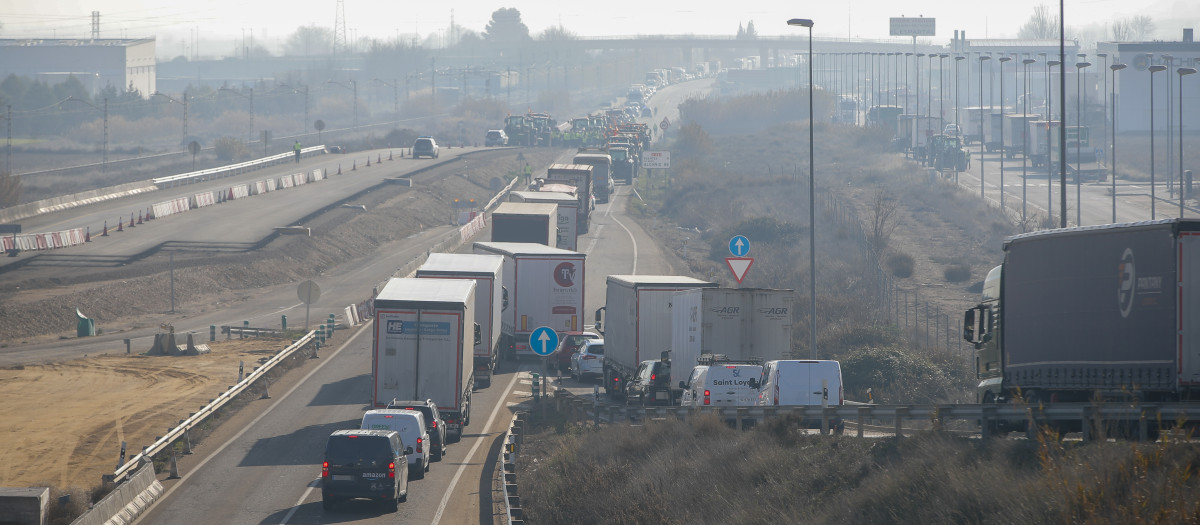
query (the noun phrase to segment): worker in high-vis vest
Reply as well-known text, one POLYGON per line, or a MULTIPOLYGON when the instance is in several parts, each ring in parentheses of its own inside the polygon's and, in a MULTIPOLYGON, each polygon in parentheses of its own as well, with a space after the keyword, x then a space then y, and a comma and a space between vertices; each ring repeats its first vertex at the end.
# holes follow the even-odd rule
POLYGON ((524 168, 524 173, 525 181, 527 184, 531 182, 532 168, 527 162, 524 168))
POLYGON ((297 140, 294 145, 294 148, 295 160, 297 163, 300 161, 301 151, 301 143, 297 140))

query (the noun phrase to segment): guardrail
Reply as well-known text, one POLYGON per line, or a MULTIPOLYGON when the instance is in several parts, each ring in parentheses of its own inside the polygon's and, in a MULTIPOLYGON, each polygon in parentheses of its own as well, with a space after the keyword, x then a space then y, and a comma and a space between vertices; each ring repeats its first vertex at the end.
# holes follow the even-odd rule
MULTIPOLYGON (((292 160, 295 156, 294 151, 261 158, 250 161, 203 170, 150 179, 152 183, 159 186, 193 182, 207 180, 208 176, 219 177, 233 175, 252 169, 257 169, 264 166, 292 160)), ((301 149, 301 157, 310 156, 317 153, 324 154, 326 146, 321 145, 301 149)))
POLYGON ((192 414, 177 426, 116 469, 113 478, 113 482, 120 483, 140 466, 143 461, 149 461, 153 456, 166 449, 170 444, 183 437, 189 430, 209 417, 271 370, 274 366, 311 342, 318 336, 318 330, 312 330, 288 347, 276 354, 261 366, 257 367, 241 381, 224 392, 197 412, 192 414))
POLYGON ((499 459, 503 473, 503 494, 505 502, 505 507, 509 525, 524 524, 524 516, 517 487, 516 476, 516 461, 522 445, 524 426, 523 414, 519 412, 514 414, 508 431, 504 437, 503 446, 499 459))
POLYGON ((685 420, 703 414, 715 414, 720 418, 734 420, 739 430, 744 422, 762 423, 771 418, 787 417, 820 422, 823 432, 838 420, 857 423, 859 438, 868 421, 882 420, 893 422, 892 431, 898 436, 904 435, 906 422, 923 422, 940 429, 949 421, 956 420, 979 424, 981 436, 986 440, 993 433, 995 424, 1006 421, 1031 421, 1037 423, 1033 428, 1046 424, 1063 423, 1079 423, 1084 441, 1095 439, 1093 432, 1103 423, 1122 422, 1136 425, 1137 438, 1144 440, 1151 435, 1150 422, 1200 421, 1200 405, 1187 403, 1129 404, 1060 403, 1039 405, 987 404, 899 405, 851 404, 836 406, 704 407, 633 407, 600 405, 560 388, 555 392, 557 401, 567 404, 565 414, 577 420, 590 416, 597 424, 604 418, 610 423, 672 417, 685 420))

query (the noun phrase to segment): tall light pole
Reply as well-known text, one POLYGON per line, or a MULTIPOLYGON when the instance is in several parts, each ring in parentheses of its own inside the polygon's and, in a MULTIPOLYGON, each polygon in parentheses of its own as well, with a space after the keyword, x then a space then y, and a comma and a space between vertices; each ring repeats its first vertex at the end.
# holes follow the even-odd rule
POLYGON ((789 26, 799 26, 808 28, 809 32, 809 153, 810 160, 809 185, 810 230, 810 309, 810 344, 813 359, 817 359, 816 332, 816 299, 815 276, 816 272, 815 243, 815 238, 817 231, 815 221, 815 172, 814 125, 812 75, 812 28, 814 24, 811 19, 791 19, 787 22, 789 26))
POLYGON ((1037 61, 1031 58, 1026 58, 1021 61, 1024 66, 1024 81, 1022 98, 1024 102, 1023 108, 1022 129, 1022 155, 1023 159, 1022 180, 1022 224, 1025 225, 1027 218, 1027 176, 1029 145, 1030 139, 1028 113, 1029 115, 1029 78, 1028 67, 1037 61))
POLYGON ((956 137, 961 137, 961 123, 959 115, 961 78, 959 71, 959 63, 967 57, 959 55, 954 57, 955 74, 955 80, 954 84, 955 88, 955 115, 956 137))
POLYGON ((6 150, 5 173, 12 175, 11 174, 11 156, 12 134, 12 109, 11 104, 6 104, 6 113, 5 117, 7 133, 6 142, 6 150))
POLYGON ((950 56, 949 54, 938 54, 939 62, 939 113, 940 123, 942 123, 944 129, 944 121, 945 117, 944 108, 944 91, 943 87, 944 81, 944 60, 950 56))
POLYGON ((160 96, 165 98, 171 102, 182 105, 184 109, 184 114, 182 130, 182 140, 186 141, 187 137, 189 112, 187 92, 184 92, 183 97, 183 101, 181 102, 163 93, 157 91, 152 94, 152 96, 160 96))
MULTIPOLYGON (((103 98, 103 107, 98 107, 90 102, 71 96, 70 96, 62 102, 74 100, 85 104, 95 109, 102 111, 103 117, 103 135, 102 158, 102 173, 106 173, 107 159, 108 131, 108 121, 107 98, 103 98)), ((10 112, 11 115, 11 107, 10 112)))
POLYGON ((983 89, 983 66, 984 62, 991 59, 991 55, 984 55, 981 53, 979 57, 980 65, 979 71, 980 105, 979 115, 980 133, 980 163, 981 173, 980 177, 981 189, 981 198, 986 204, 985 185, 985 162, 984 157, 986 140, 984 134, 985 123, 984 118, 983 89))
POLYGON ((1196 68, 1181 67, 1176 70, 1179 76, 1179 88, 1178 93, 1179 99, 1178 103, 1179 119, 1179 218, 1183 218, 1184 214, 1184 208, 1185 194, 1184 190, 1183 141, 1183 77, 1197 72, 1196 68))
POLYGON ((915 101, 915 114, 917 118, 921 116, 919 101, 920 97, 920 60, 926 55, 923 53, 916 53, 914 62, 916 65, 916 70, 914 75, 914 79, 916 84, 915 101))
POLYGON ((1005 188, 1004 181, 1005 159, 1007 152, 1004 143, 1004 130, 1003 130, 1005 102, 1004 93, 1004 80, 1003 76, 1004 70, 1004 64, 1013 59, 1007 56, 999 56, 1000 68, 1000 151, 1000 206, 1003 211, 1005 208, 1005 188))
MULTIPOLYGON (((1108 68, 1107 53, 1097 53, 1097 56, 1103 59, 1103 67, 1100 71, 1102 75, 1103 87, 1101 91, 1103 97, 1102 108, 1104 132, 1104 137, 1108 138, 1108 128, 1109 116, 1107 112, 1108 106, 1108 84, 1108 68)), ((1097 159, 1098 163, 1101 159, 1097 159)))
MULTIPOLYGON (((1048 206, 1047 211, 1049 220, 1053 218, 1053 159, 1049 152, 1053 151, 1053 145, 1054 141, 1049 123, 1052 122, 1052 101, 1053 83, 1051 79, 1051 68, 1059 66, 1061 62, 1057 60, 1050 60, 1046 62, 1047 68, 1046 114, 1046 119, 1048 123, 1046 130, 1047 142, 1047 152, 1048 200, 1048 206)), ((1060 149, 1060 158, 1064 158, 1064 154, 1060 149)), ((1062 128, 1064 124, 1060 121, 1059 127, 1062 128)), ((1060 104, 1065 104, 1065 101, 1061 101, 1060 104)), ((1060 85, 1062 80, 1060 75, 1060 85)))
POLYGON ((1076 146, 1077 157, 1075 178, 1077 207, 1077 218, 1076 222, 1077 226, 1082 226, 1081 217, 1081 210, 1082 206, 1081 195, 1081 169, 1082 165, 1081 146, 1083 130, 1082 119, 1083 115, 1081 102, 1082 98, 1081 86, 1082 82, 1083 69, 1092 65, 1087 61, 1076 62, 1077 74, 1076 79, 1077 83, 1076 146))
POLYGON ((398 79, 395 79, 390 83, 384 80, 377 78, 373 78, 372 80, 393 88, 394 98, 394 110, 397 128, 398 126, 399 128, 400 118, 398 107, 398 79))
POLYGON ((225 87, 221 87, 217 91, 226 91, 248 99, 249 101, 249 127, 247 143, 253 142, 254 109, 254 93, 253 88, 248 88, 249 95, 244 94, 236 90, 225 87))
POLYGON ((908 73, 909 69, 908 65, 909 57, 913 56, 913 52, 904 52, 904 86, 905 98, 903 106, 904 106, 904 114, 913 114, 909 111, 911 91, 908 73))
MULTIPOLYGON (((1173 197, 1174 166, 1175 158, 1173 152, 1173 126, 1174 114, 1173 107, 1174 103, 1173 96, 1173 86, 1168 77, 1166 85, 1167 91, 1167 125, 1168 139, 1167 146, 1168 152, 1169 172, 1171 175, 1167 177, 1168 183, 1168 189, 1173 197)), ((1174 66, 1174 57, 1170 54, 1165 54, 1161 56, 1165 61, 1169 76, 1169 72, 1174 66)))
POLYGON ((1150 75, 1150 143, 1150 164, 1151 170, 1150 175, 1152 220, 1156 219, 1155 171, 1155 156, 1154 149, 1155 144, 1154 137, 1154 91, 1153 84, 1154 73, 1167 70, 1166 66, 1160 65, 1153 65, 1148 68, 1150 75))
POLYGON ((1112 115, 1111 138, 1111 173, 1112 213, 1112 222, 1117 223, 1116 208, 1116 180, 1117 176, 1116 165, 1116 144, 1115 137, 1117 126, 1116 115, 1117 117, 1115 91, 1117 85, 1116 78, 1116 72, 1128 67, 1124 64, 1120 64, 1116 63, 1108 67, 1112 71, 1113 81, 1111 91, 1111 111, 1112 115))

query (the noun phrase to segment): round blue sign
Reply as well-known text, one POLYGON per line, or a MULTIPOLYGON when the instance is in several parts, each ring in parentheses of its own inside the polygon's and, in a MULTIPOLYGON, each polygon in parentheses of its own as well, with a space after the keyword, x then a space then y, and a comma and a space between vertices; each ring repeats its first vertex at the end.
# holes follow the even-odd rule
POLYGON ((729 251, 736 257, 743 257, 749 253, 750 245, 748 238, 743 235, 736 235, 729 240, 729 251))
POLYGON ((557 347, 559 340, 557 333, 549 327, 543 326, 536 329, 531 333, 529 343, 530 348, 538 355, 547 356, 554 352, 557 347))

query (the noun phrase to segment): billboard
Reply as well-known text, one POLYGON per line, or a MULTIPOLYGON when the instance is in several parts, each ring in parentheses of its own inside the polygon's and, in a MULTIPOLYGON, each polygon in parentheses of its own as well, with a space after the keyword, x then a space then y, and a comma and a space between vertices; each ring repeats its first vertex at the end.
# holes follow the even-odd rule
POLYGON ((890 20, 890 36, 935 36, 935 18, 922 18, 892 17, 890 20))

